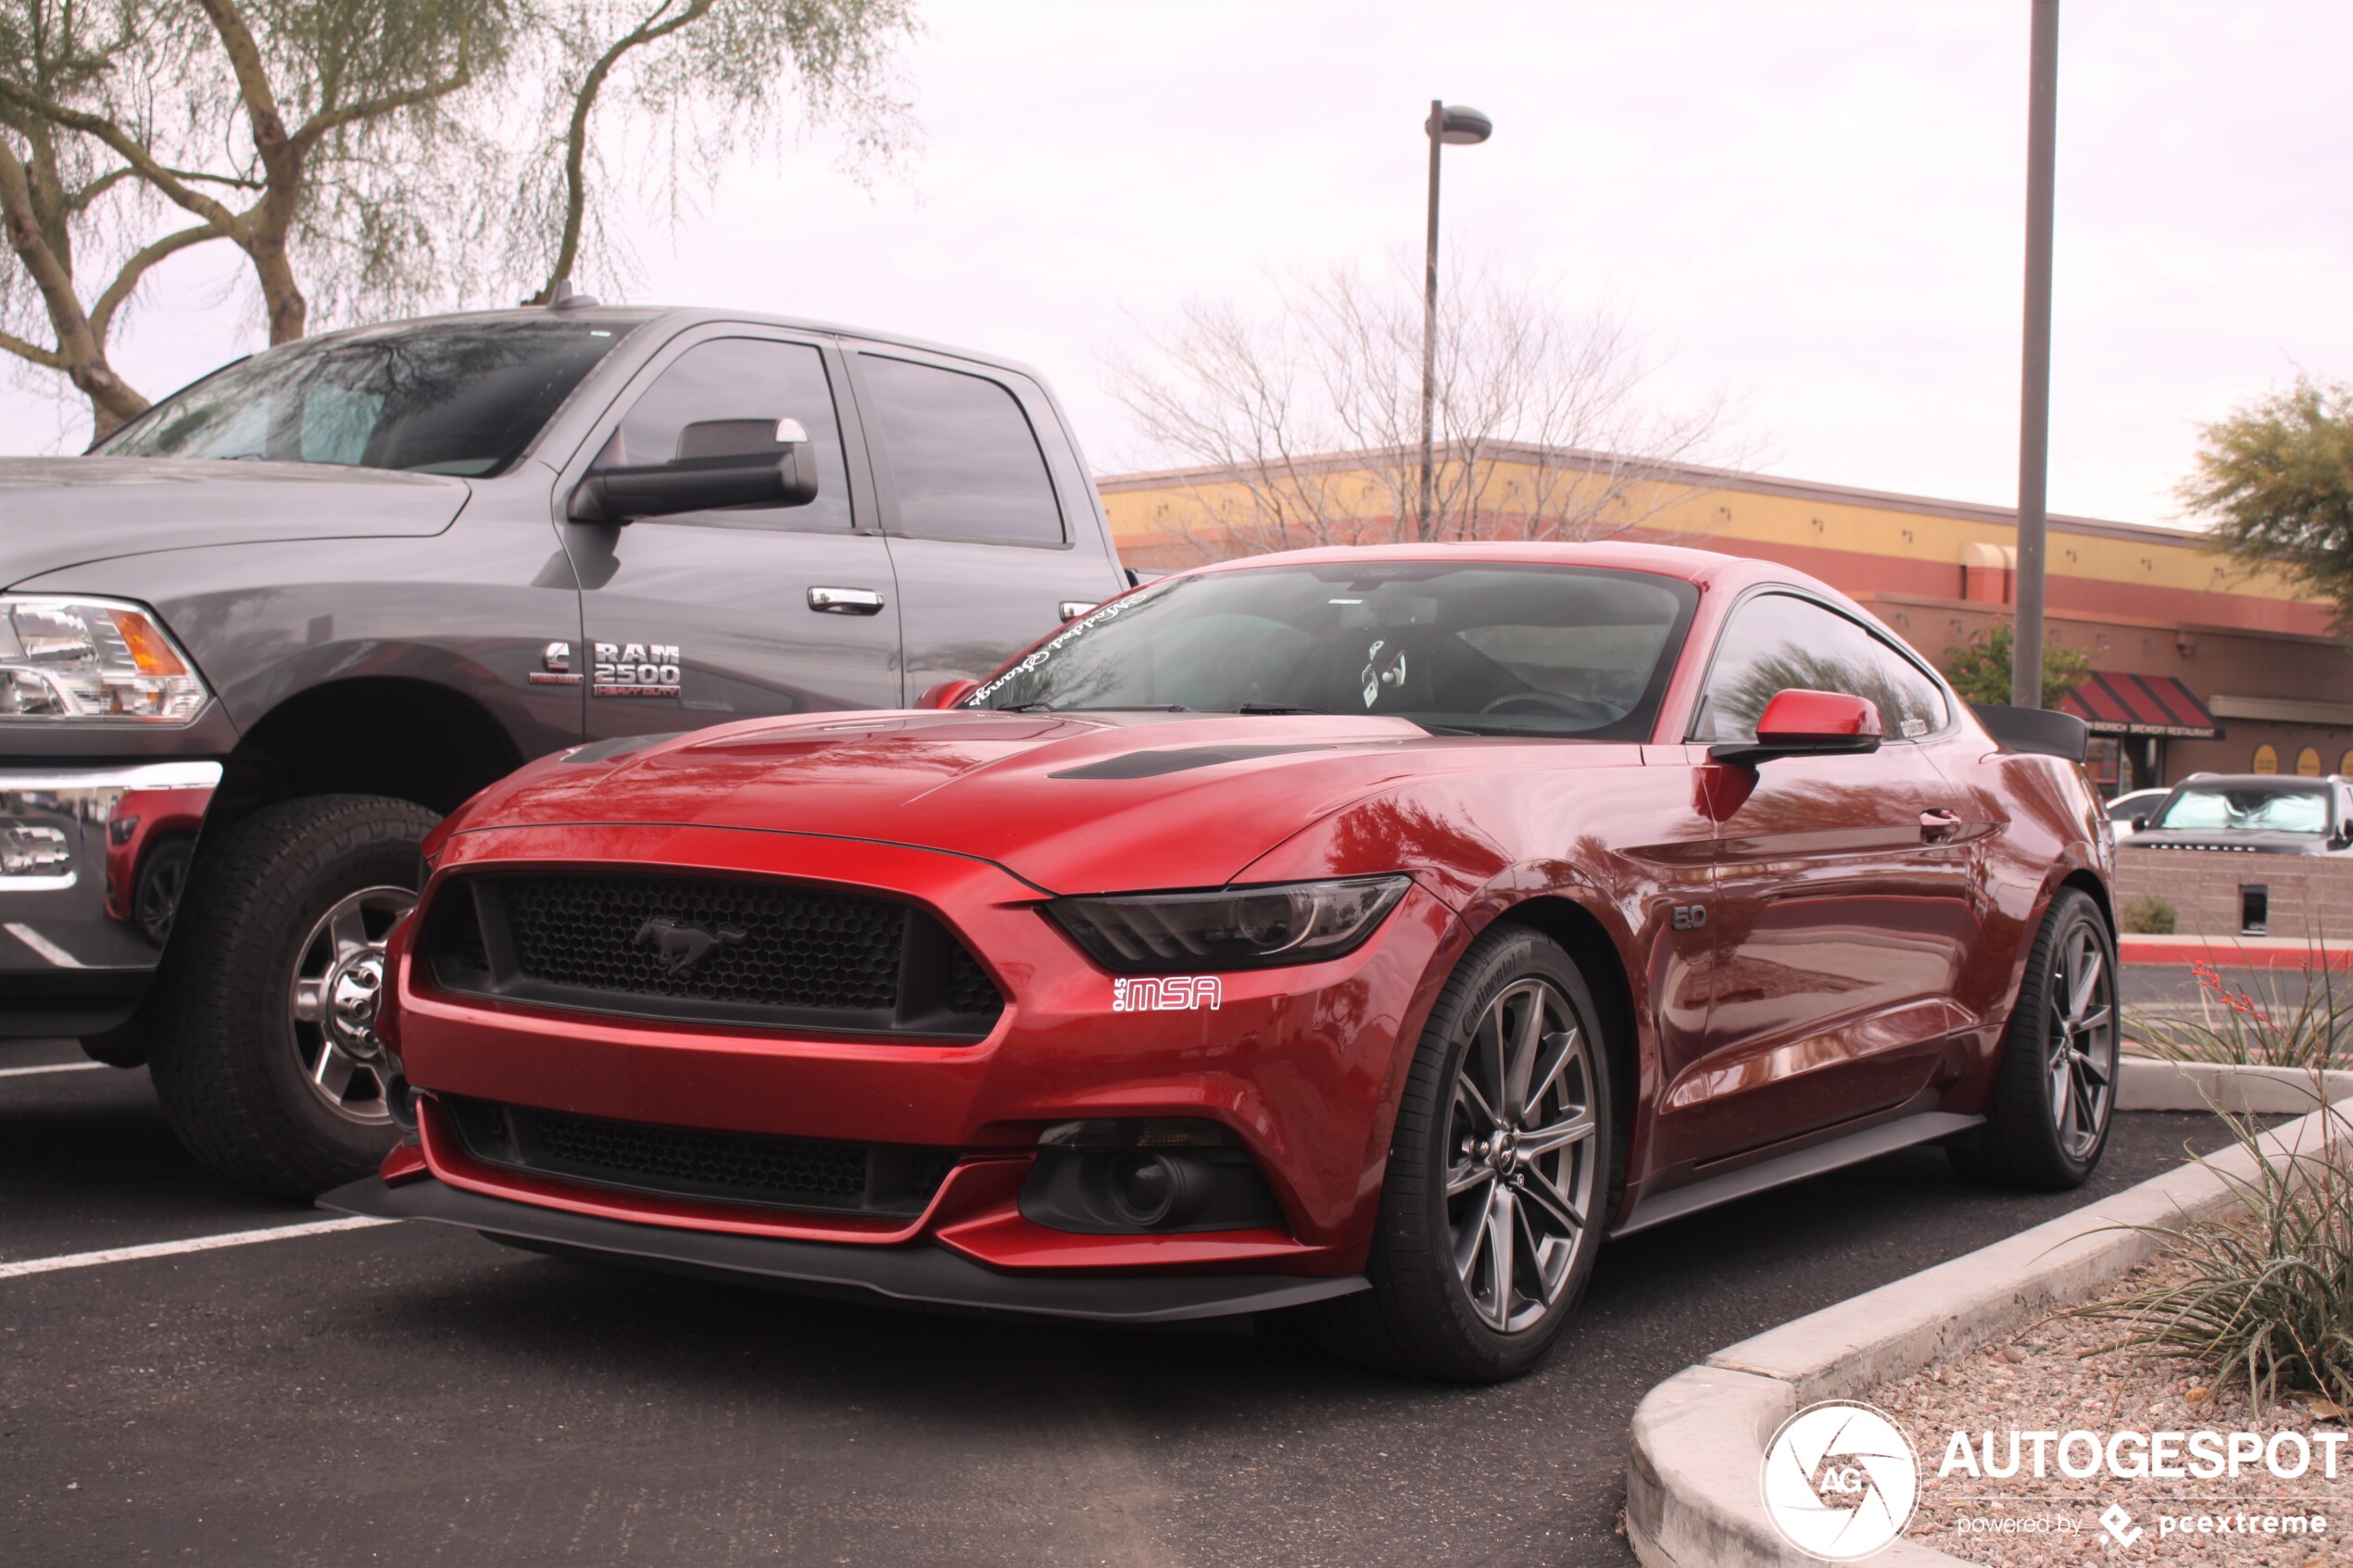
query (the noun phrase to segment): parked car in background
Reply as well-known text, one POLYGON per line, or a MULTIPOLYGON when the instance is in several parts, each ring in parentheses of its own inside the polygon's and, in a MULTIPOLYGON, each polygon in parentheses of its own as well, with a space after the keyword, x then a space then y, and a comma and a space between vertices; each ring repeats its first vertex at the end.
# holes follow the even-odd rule
POLYGON ((2132 836, 2133 848, 2158 850, 2211 850, 2246 853, 2311 855, 2353 851, 2353 781, 2341 776, 2312 779, 2293 776, 2196 774, 2174 787, 2132 836))
POLYGON ((424 903, 394 947, 391 1105, 417 1137, 326 1206, 454 1224, 531 1248, 934 1303, 1146 1323, 1314 1304, 1344 1354, 1427 1374, 1490 1380, 1525 1370, 1565 1326, 1604 1238, 1906 1146, 1937 1141, 1974 1178, 2053 1189, 2082 1183, 2101 1157, 2114 1105, 2119 1038, 2109 857, 2074 719, 2021 716, 2061 745, 2005 746, 1917 654, 1846 599, 1780 565, 1659 546, 1467 544, 1272 555, 1174 575, 1082 617, 940 710, 760 721, 690 736, 615 738, 538 763, 477 797, 434 832, 424 903))
POLYGON ((245 358, 162 401, 79 458, 0 463, 0 1034, 77 1036, 98 1060, 148 1065, 172 1127, 207 1166, 258 1190, 305 1196, 372 1167, 393 1138, 373 1021, 386 935, 415 902, 422 836, 444 813, 533 757, 750 717, 902 706, 935 683, 974 675, 1128 585, 1079 451, 1043 382, 1005 361, 884 336, 727 311, 607 307, 575 297, 553 308, 467 314, 326 334, 245 358))
POLYGON ((2152 813, 2171 791, 2159 787, 2132 791, 2108 800, 2104 807, 2112 825, 2115 837, 2120 843, 2131 838, 2137 830, 2139 820, 2152 813))

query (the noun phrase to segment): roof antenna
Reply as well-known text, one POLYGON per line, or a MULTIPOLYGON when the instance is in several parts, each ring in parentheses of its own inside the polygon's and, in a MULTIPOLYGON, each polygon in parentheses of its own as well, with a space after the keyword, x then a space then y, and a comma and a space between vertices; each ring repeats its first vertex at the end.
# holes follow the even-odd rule
POLYGON ((578 292, 570 278, 557 280, 550 291, 547 307, 552 310, 563 310, 595 307, 600 304, 598 297, 578 292))

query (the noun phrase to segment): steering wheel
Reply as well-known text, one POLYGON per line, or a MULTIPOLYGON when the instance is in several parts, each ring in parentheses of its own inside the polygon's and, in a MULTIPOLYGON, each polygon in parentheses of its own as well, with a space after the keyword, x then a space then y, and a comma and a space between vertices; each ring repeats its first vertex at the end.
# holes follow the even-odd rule
POLYGON ((1573 719, 1607 721, 1617 716, 1604 705, 1591 700, 1534 689, 1505 694, 1489 702, 1478 710, 1483 715, 1509 714, 1514 712, 1557 713, 1573 719))

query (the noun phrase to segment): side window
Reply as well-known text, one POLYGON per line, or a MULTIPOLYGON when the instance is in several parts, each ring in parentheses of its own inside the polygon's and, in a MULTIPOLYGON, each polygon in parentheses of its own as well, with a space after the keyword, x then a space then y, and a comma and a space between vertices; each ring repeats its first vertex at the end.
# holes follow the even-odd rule
POLYGON ((1691 738, 1705 743, 1754 740, 1756 721, 1775 694, 1790 688, 1832 691, 1866 697, 1878 706, 1884 733, 1891 739, 1920 736, 1941 729, 1946 721, 1945 705, 1936 686, 1908 661, 1856 623, 1807 600, 1772 593, 1752 598, 1738 608, 1719 642, 1691 738))
POLYGON ((812 345, 748 338, 722 338, 696 345, 666 368, 630 409, 599 461, 623 465, 658 464, 676 457, 681 432, 689 424, 716 420, 799 420, 808 432, 819 467, 819 494, 809 506, 785 508, 736 508, 692 515, 698 522, 846 532, 852 526, 849 479, 833 397, 821 351, 812 345))
POLYGON ((1063 521, 1038 442, 1016 397, 1000 383, 979 376, 868 353, 861 357, 861 371, 873 421, 880 427, 898 507, 900 532, 917 537, 1060 545, 1065 538, 1063 521))

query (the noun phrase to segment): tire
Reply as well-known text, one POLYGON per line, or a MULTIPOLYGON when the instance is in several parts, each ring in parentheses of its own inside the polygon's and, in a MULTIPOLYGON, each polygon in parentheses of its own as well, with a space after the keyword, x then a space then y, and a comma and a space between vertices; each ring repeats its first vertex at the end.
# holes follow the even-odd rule
POLYGON ((265 808, 240 822, 195 861, 157 981, 158 1024, 148 1058, 151 1076, 172 1130, 198 1162, 230 1182, 270 1195, 302 1199, 372 1170, 397 1135, 383 1103, 382 1077, 365 1063, 381 962, 371 974, 365 955, 414 900, 424 872, 418 846, 438 817, 422 807, 388 797, 344 795, 308 797, 265 808))
POLYGON ((179 836, 152 847, 139 868, 134 884, 132 909, 132 921, 143 937, 159 947, 166 946, 193 857, 194 840, 179 836))
POLYGON ((1950 1159, 1966 1177, 1990 1185, 2041 1190, 2065 1190, 2083 1185, 2098 1163, 2112 1124, 2120 1035, 2115 938, 2096 903, 2079 889, 2062 888, 2053 899, 2032 946, 1986 1110, 1987 1122, 1971 1139, 1949 1147, 1950 1159))
POLYGON ((1424 1031, 1400 1105, 1367 1269, 1372 1289, 1319 1307, 1318 1324, 1327 1347, 1344 1359, 1379 1369, 1465 1382, 1495 1383, 1527 1372, 1559 1337, 1586 1286, 1601 1242, 1617 1157, 1607 1051, 1589 988, 1568 955, 1540 933, 1506 922, 1482 934, 1461 959, 1424 1031), (1538 1086, 1527 1101, 1499 1119, 1486 1107, 1509 1072, 1538 1086), (1563 1140, 1530 1156, 1537 1132, 1563 1140), (1509 1240, 1507 1271, 1497 1270, 1499 1236, 1509 1240), (1471 1260, 1467 1273, 1456 1261, 1466 1245, 1471 1260), (1542 1019, 1534 1035, 1526 1032, 1531 1013, 1542 1019), (1495 1047, 1515 1045, 1498 1065, 1495 1047))

